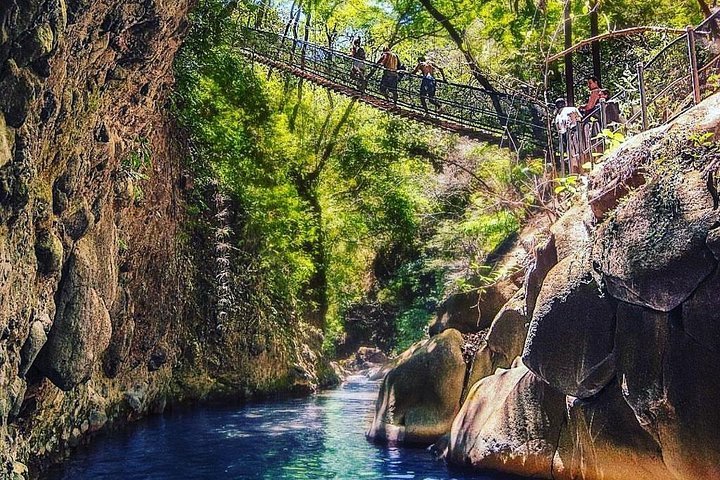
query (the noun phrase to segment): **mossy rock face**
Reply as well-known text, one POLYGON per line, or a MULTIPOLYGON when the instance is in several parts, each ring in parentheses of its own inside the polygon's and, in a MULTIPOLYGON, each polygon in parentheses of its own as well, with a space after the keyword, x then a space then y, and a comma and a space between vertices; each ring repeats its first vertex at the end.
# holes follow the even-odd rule
POLYGON ((8 60, 6 67, 6 74, 0 83, 0 92, 4 92, 0 97, 0 108, 4 114, 7 124, 14 128, 18 128, 24 124, 28 114, 30 106, 37 96, 40 83, 36 77, 27 71, 19 68, 14 60, 8 60))
POLYGON ((60 272, 62 266, 64 251, 63 245, 60 239, 52 232, 43 232, 38 234, 35 246, 35 252, 37 259, 38 267, 38 271, 44 274, 52 274, 60 272))
POLYGON ((74 207, 70 212, 66 214, 63 223, 65 232, 72 240, 78 240, 84 236, 95 221, 95 218, 86 200, 83 200, 74 207))
POLYGON ((15 139, 15 132, 13 128, 7 126, 4 115, 0 114, 0 167, 2 167, 12 159, 13 155, 13 150, 15 139))
POLYGON ((706 244, 708 233, 720 217, 718 211, 713 209, 713 199, 707 188, 707 182, 698 171, 671 173, 643 186, 598 229, 598 241, 595 246, 594 259, 604 276, 609 294, 619 300, 665 312, 670 311, 687 299, 703 280, 713 272, 717 263, 713 254, 706 244))
POLYGON ((42 348, 47 341, 47 337, 43 323, 37 319, 31 325, 29 334, 21 350, 21 362, 19 370, 19 375, 23 378, 28 371, 42 348))
POLYGON ((91 241, 82 241, 77 244, 69 260, 67 274, 63 276, 58 297, 56 315, 46 343, 36 362, 40 371, 62 390, 69 390, 89 379, 94 367, 109 344, 111 336, 111 321, 105 302, 96 286, 100 288, 96 262, 98 261, 91 241))
POLYGON ((54 43, 55 35, 49 23, 45 22, 37 26, 34 30, 29 32, 20 39, 18 48, 14 55, 20 67, 25 67, 38 59, 46 56, 51 53, 54 43))

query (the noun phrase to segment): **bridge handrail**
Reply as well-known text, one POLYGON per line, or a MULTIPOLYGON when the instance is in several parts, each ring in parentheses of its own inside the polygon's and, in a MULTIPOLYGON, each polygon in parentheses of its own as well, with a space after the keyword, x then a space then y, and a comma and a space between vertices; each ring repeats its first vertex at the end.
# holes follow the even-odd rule
MULTIPOLYGON (((436 99, 445 107, 442 113, 435 114, 439 118, 444 118, 503 137, 508 131, 538 146, 546 146, 546 124, 544 120, 549 112, 545 104, 517 93, 494 92, 474 86, 438 80, 440 87, 436 99), (502 106, 501 115, 489 105, 497 102, 502 106)), ((289 56, 283 61, 324 78, 380 99, 380 94, 374 91, 375 85, 369 86, 369 82, 377 72, 386 70, 376 62, 359 60, 346 53, 312 42, 265 30, 242 26, 242 33, 251 38, 241 48, 252 54, 269 55, 279 58, 289 56), (352 66, 360 62, 367 67, 364 77, 365 86, 361 88, 347 78, 352 66)), ((419 88, 422 76, 410 74, 406 71, 400 71, 406 80, 398 84, 398 93, 403 94, 397 103, 417 111, 420 96, 408 86, 408 81, 419 88)))
MULTIPOLYGON (((343 57, 354 62, 360 62, 367 66, 377 68, 381 70, 386 70, 383 66, 375 62, 367 60, 360 60, 343 51, 333 49, 326 46, 299 38, 295 38, 284 34, 247 26, 241 28, 259 33, 273 35, 279 38, 324 51, 332 55, 343 57)), ((515 97, 519 96, 531 102, 544 109, 548 109, 547 105, 542 101, 530 95, 520 92, 512 92, 510 93, 498 90, 491 90, 473 85, 456 83, 451 81, 442 80, 438 78, 437 82, 450 86, 472 90, 481 93, 492 96, 505 97, 515 97)), ((417 78, 422 78, 422 76, 412 74, 407 69, 405 75, 417 78)))

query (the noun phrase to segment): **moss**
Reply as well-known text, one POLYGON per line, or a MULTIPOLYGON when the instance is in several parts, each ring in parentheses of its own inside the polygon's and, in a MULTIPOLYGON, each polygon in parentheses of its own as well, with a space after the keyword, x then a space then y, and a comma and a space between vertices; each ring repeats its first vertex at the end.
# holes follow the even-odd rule
POLYGON ((36 49, 36 53, 38 57, 44 56, 50 53, 52 49, 54 40, 54 34, 51 27, 48 23, 44 23, 35 30, 34 41, 36 49))
POLYGON ((7 126, 6 124, 4 115, 0 114, 0 167, 1 167, 8 163, 12 158, 15 139, 15 133, 13 128, 7 126))
POLYGON ((49 232, 45 232, 38 235, 35 246, 35 250, 37 261, 39 271, 44 274, 49 274, 58 273, 61 269, 63 260, 64 250, 62 243, 58 237, 53 233, 49 232))

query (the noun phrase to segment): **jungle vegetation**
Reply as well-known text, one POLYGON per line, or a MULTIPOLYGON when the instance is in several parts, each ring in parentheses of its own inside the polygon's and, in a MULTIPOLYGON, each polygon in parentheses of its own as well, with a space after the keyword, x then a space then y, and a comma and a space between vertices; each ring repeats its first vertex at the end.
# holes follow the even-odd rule
MULTIPOLYGON (((545 161, 492 145, 473 142, 398 118, 252 62, 236 49, 238 25, 254 22, 283 29, 291 12, 308 25, 312 40, 346 51, 353 37, 363 37, 370 59, 376 59, 382 46, 390 44, 406 64, 422 53, 442 64, 452 81, 476 84, 489 89, 522 88, 545 101, 562 92, 561 62, 545 67, 546 55, 562 50, 564 2, 552 0, 199 0, 191 17, 190 34, 177 60, 174 110, 192 151, 185 164, 196 182, 189 207, 197 229, 227 229, 237 281, 231 283, 230 302, 254 302, 264 322, 281 324, 300 317, 324 330, 328 351, 341 344, 346 325, 368 305, 381 313, 386 347, 400 349, 420 336, 436 305, 448 294, 492 281, 493 269, 487 257, 522 227, 529 217, 550 211, 545 161), (219 220, 213 195, 220 193, 232 214, 219 220)), ((639 24, 681 27, 702 20, 703 0, 569 0, 575 39, 590 37, 590 11, 598 11, 600 33, 639 24)), ((651 35, 642 41, 620 41, 613 52, 603 52, 607 69, 605 83, 620 89, 626 70, 622 59, 640 51, 649 52, 658 44, 651 35)), ((579 52, 579 72, 588 65, 579 52)))

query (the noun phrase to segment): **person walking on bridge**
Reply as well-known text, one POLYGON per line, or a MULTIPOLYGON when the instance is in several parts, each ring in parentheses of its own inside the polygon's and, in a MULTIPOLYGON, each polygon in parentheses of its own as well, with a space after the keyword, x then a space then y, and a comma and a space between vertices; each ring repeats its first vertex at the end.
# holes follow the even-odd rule
POLYGON ((391 51, 390 47, 386 45, 378 62, 384 69, 380 84, 380 91, 385 97, 388 102, 390 100, 389 96, 392 95, 393 103, 397 105, 398 99, 398 86, 399 76, 398 71, 401 66, 398 55, 391 51))
POLYGON ((446 81, 445 75, 443 69, 434 63, 421 56, 418 59, 418 63, 412 73, 413 74, 421 71, 422 79, 420 89, 420 96, 423 108, 426 116, 429 115, 427 103, 428 101, 434 105, 439 113, 442 111, 442 106, 439 101, 435 99, 437 84, 434 74, 436 70, 439 71, 442 77, 443 81, 446 81))
POLYGON ((361 40, 359 37, 354 40, 351 50, 351 55, 353 59, 353 64, 351 70, 351 78, 357 79, 357 85, 359 90, 363 91, 365 87, 365 68, 366 53, 361 44, 361 40))

